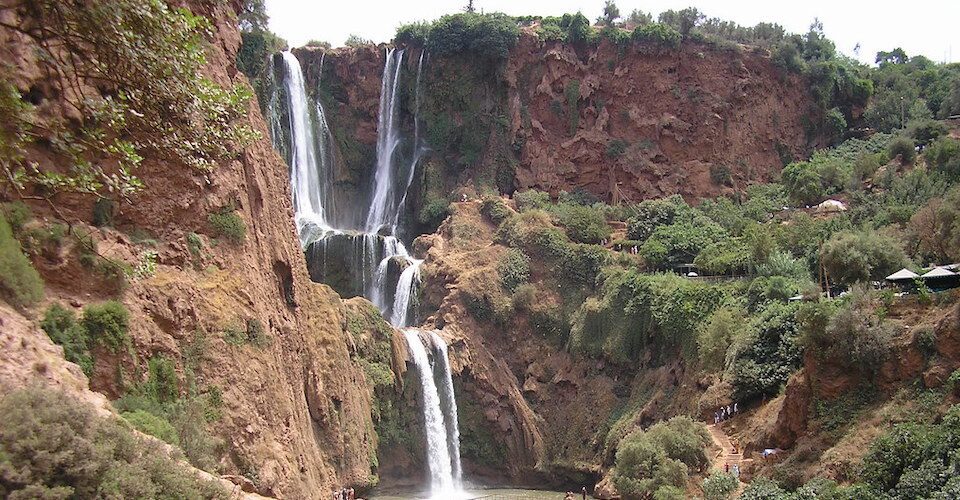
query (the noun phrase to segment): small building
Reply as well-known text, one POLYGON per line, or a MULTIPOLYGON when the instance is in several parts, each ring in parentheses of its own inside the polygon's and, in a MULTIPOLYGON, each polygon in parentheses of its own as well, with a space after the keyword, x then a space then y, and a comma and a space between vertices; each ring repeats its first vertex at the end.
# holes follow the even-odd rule
POLYGON ((911 271, 908 269, 904 268, 886 277, 885 280, 903 290, 911 290, 915 285, 915 280, 921 276, 911 271))
POLYGON ((923 280, 927 287, 936 292, 954 288, 960 286, 960 275, 952 271, 945 266, 936 267, 919 277, 923 280))

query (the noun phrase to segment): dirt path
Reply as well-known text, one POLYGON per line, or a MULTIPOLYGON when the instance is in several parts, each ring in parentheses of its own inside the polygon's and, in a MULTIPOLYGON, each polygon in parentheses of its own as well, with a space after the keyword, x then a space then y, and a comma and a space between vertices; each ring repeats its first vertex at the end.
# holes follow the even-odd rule
MULTIPOLYGON (((743 467, 743 454, 742 450, 735 450, 729 437, 719 425, 715 424, 706 426, 713 440, 721 449, 720 453, 716 456, 712 466, 712 470, 717 471, 723 471, 727 470, 726 466, 728 465, 731 472, 735 464, 741 471, 743 467)), ((738 497, 745 487, 745 483, 738 479, 738 488, 736 494, 738 497)))

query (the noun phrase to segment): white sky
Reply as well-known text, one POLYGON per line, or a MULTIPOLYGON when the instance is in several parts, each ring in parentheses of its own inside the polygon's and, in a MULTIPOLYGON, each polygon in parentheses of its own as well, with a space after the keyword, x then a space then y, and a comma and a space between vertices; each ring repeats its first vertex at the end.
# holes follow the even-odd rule
MULTIPOLYGON (((751 27, 760 21, 780 23, 790 32, 805 33, 815 16, 822 20, 826 35, 836 43, 838 50, 853 57, 855 45, 860 44, 859 60, 872 64, 877 51, 901 47, 911 56, 921 54, 937 62, 960 62, 960 31, 957 26, 960 16, 960 0, 789 0, 618 0, 617 4, 623 16, 637 7, 656 16, 664 10, 696 6, 709 17, 718 17, 751 27)), ((390 42, 398 25, 419 20, 433 20, 445 14, 461 11, 467 0, 265 0, 272 30, 294 46, 300 46, 312 39, 323 40, 339 47, 351 33, 378 42, 390 42)), ((474 0, 475 9, 490 12, 498 11, 513 15, 558 15, 580 11, 593 21, 602 13, 603 0, 474 0)))

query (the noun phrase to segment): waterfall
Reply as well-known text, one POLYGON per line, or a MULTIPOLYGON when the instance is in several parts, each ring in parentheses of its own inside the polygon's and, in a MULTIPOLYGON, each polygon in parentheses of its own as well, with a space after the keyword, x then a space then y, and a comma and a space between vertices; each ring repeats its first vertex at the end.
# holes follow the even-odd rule
POLYGON ((328 192, 332 185, 330 149, 330 132, 321 106, 318 103, 312 113, 307 98, 302 70, 298 60, 290 51, 284 51, 282 56, 286 71, 286 87, 290 134, 290 145, 291 187, 297 227, 301 242, 304 246, 321 237, 330 229, 324 207, 325 204, 332 210, 328 192), (315 134, 315 125, 319 130, 319 134, 315 134))
POLYGON ((461 483, 462 471, 460 455, 458 415, 454 390, 446 343, 434 330, 430 334, 434 349, 438 354, 436 363, 439 373, 439 377, 443 382, 440 387, 440 396, 447 433, 447 444, 451 460, 451 466, 454 484, 458 488, 461 483))
MULTIPOLYGON (((414 323, 422 260, 412 257, 399 237, 400 220, 418 163, 427 150, 419 134, 420 84, 425 57, 420 53, 413 96, 414 130, 409 161, 402 156, 399 110, 403 50, 389 49, 385 54, 379 109, 375 171, 369 192, 356 196, 356 200, 370 200, 368 207, 348 204, 345 198, 334 198, 334 140, 320 102, 311 105, 305 90, 303 72, 297 59, 290 51, 282 53, 286 100, 277 93, 268 105, 271 115, 271 135, 290 165, 291 189, 298 233, 307 258, 311 279, 326 283, 334 282, 350 294, 366 296, 395 327, 402 328, 414 323), (401 267, 396 285, 391 287, 392 274, 401 267), (288 120, 282 120, 284 101, 288 120), (340 199, 341 207, 336 206, 334 199, 340 199), (352 210, 357 218, 345 213, 352 210)), ((446 344, 437 333, 405 328, 404 332, 412 362, 420 376, 431 491, 435 498, 452 498, 458 496, 462 477, 457 410, 446 344)), ((321 54, 320 64, 322 73, 325 54, 321 54)))
POLYGON ((420 378, 423 403, 423 412, 427 445, 427 458, 430 476, 432 498, 454 498, 460 489, 459 436, 454 434, 449 427, 450 420, 456 421, 456 405, 441 397, 435 381, 436 369, 446 370, 445 385, 449 378, 449 366, 446 354, 446 343, 434 332, 423 332, 429 335, 429 342, 434 347, 442 344, 443 350, 433 349, 435 362, 431 362, 419 330, 407 328, 404 332, 410 352, 410 356, 420 378), (455 448, 450 441, 452 435, 457 441, 455 448), (456 455, 450 453, 455 449, 456 455))
POLYGON ((405 268, 401 274, 396 288, 395 297, 392 308, 391 324, 401 326, 407 326, 408 322, 408 313, 411 303, 411 299, 415 294, 418 285, 420 280, 420 273, 419 268, 423 261, 419 259, 411 259, 410 264, 405 268))

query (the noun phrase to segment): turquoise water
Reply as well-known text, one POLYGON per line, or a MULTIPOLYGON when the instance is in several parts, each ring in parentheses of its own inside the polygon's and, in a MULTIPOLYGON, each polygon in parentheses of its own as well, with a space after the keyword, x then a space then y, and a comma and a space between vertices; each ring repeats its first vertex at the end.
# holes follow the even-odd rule
MULTIPOLYGON (((563 500, 565 492, 559 492, 539 490, 509 489, 473 489, 464 492, 464 496, 460 500, 563 500)), ((373 500, 419 500, 430 497, 424 495, 415 493, 408 493, 386 492, 382 494, 375 493, 369 497, 373 500)), ((575 499, 580 500, 580 494, 575 492, 575 499)))

